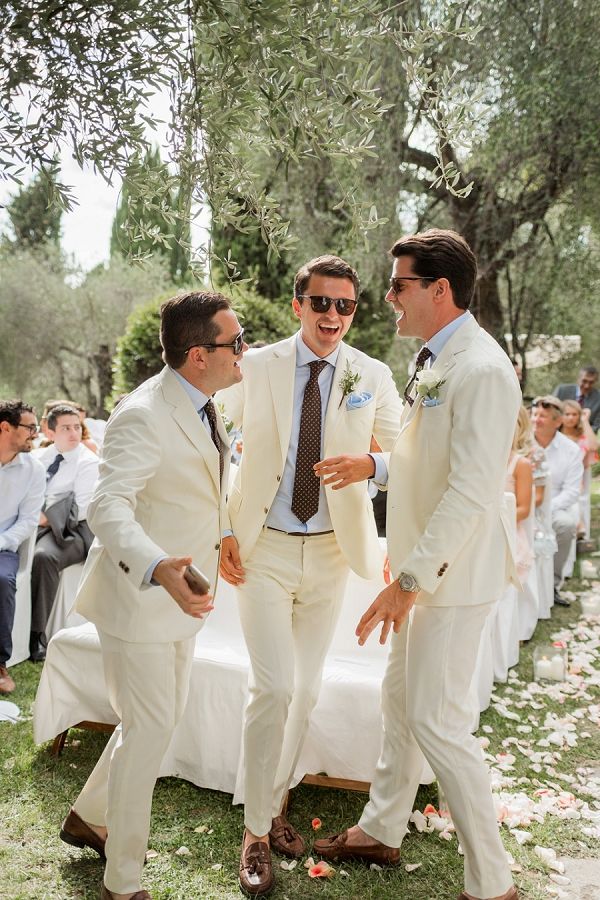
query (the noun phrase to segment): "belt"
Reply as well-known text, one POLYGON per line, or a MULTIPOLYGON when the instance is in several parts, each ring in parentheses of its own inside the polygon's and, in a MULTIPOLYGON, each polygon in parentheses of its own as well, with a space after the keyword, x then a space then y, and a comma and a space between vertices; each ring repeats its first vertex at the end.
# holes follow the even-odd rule
POLYGON ((271 530, 291 536, 295 536, 308 537, 325 535, 334 533, 333 529, 325 531, 307 533, 303 532, 289 532, 269 526, 266 526, 268 530, 271 530))

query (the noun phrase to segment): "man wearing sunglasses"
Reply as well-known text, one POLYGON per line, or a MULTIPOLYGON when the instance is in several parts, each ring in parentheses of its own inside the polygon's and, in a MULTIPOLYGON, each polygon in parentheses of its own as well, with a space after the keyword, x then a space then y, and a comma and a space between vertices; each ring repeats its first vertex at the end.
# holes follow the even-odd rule
POLYGON ((382 750, 371 787, 370 799, 358 824, 339 834, 314 842, 314 856, 334 860, 357 859, 376 864, 397 864, 426 756, 448 800, 464 855, 465 889, 458 900, 517 900, 499 833, 487 769, 471 729, 470 692, 484 623, 509 578, 517 579, 511 536, 513 528, 504 499, 507 464, 521 399, 518 381, 508 357, 468 311, 476 287, 477 261, 465 240, 455 232, 435 229, 400 239, 392 248, 393 270, 387 300, 397 314, 397 334, 425 342, 417 358, 417 374, 407 383, 400 432, 389 459, 387 534, 392 583, 377 596, 355 629, 361 646, 381 624, 380 643, 392 634, 388 665, 382 688, 383 725, 382 750))
POLYGON ((240 869, 240 884, 245 893, 256 896, 270 892, 273 882, 270 848, 291 858, 303 855, 304 841, 285 816, 285 800, 320 687, 323 664, 336 625, 350 568, 366 579, 380 574, 382 562, 367 484, 379 465, 382 478, 386 466, 368 453, 373 434, 384 451, 390 450, 399 428, 401 404, 388 367, 342 342, 356 314, 359 283, 355 269, 337 256, 321 256, 303 265, 296 275, 292 308, 301 325, 297 335, 253 352, 244 359, 244 381, 220 396, 235 427, 241 427, 244 443, 239 472, 230 494, 229 511, 233 535, 224 539, 220 572, 237 587, 241 621, 251 661, 250 694, 244 729, 244 769, 245 831, 240 869), (330 463, 324 470, 316 465, 327 456, 330 463))
POLYGON ((186 567, 193 562, 205 575, 215 590, 221 536, 228 523, 225 504, 230 452, 227 433, 213 399, 214 393, 241 380, 240 360, 246 347, 240 325, 228 299, 219 293, 193 291, 167 300, 161 307, 161 342, 166 366, 120 402, 106 427, 98 485, 88 509, 88 519, 96 538, 86 562, 75 609, 97 625, 110 701, 121 721, 62 826, 60 836, 67 844, 94 849, 106 862, 101 900, 146 900, 151 896, 139 886, 149 834, 152 795, 160 764, 186 703, 195 637, 212 605, 212 594, 195 592, 185 578, 186 567))
POLYGON ((0 695, 11 693, 16 685, 6 669, 12 654, 12 631, 14 622, 16 591, 16 578, 19 565, 19 546, 35 532, 44 498, 45 476, 43 465, 30 455, 38 428, 33 408, 20 400, 2 400, 0 404, 0 695))

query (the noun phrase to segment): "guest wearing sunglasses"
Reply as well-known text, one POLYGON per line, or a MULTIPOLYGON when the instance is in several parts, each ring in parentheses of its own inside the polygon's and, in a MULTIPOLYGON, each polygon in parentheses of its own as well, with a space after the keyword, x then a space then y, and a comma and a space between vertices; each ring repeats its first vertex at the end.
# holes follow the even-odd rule
POLYGON ((366 480, 385 478, 386 468, 381 456, 369 453, 372 435, 384 451, 390 450, 400 427, 401 403, 388 367, 343 342, 358 309, 359 283, 356 271, 341 258, 327 255, 311 260, 296 273, 292 307, 301 329, 290 338, 250 353, 243 361, 244 380, 219 396, 234 427, 241 427, 245 441, 240 468, 229 497, 229 512, 233 534, 223 540, 221 575, 237 587, 241 621, 251 661, 250 696, 244 726, 244 774, 245 830, 240 867, 240 886, 248 894, 257 896, 271 891, 273 880, 270 849, 291 858, 303 855, 304 841, 286 817, 285 800, 307 729, 309 717, 319 693, 324 660, 335 629, 350 568, 364 578, 375 578, 383 565, 366 480), (317 464, 328 456, 328 466, 317 464))
POLYGON ((12 654, 12 631, 14 622, 16 591, 16 577, 19 564, 19 546, 35 532, 44 498, 45 474, 42 464, 30 455, 38 426, 33 408, 20 400, 2 400, 0 404, 0 652, 0 695, 11 693, 15 687, 14 679, 8 673, 7 664, 12 654))

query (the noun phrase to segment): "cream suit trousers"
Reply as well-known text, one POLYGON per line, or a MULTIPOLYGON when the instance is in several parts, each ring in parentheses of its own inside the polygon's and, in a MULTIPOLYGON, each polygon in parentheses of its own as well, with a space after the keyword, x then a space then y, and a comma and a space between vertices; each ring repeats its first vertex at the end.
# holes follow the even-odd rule
POLYGON ((318 698, 324 661, 339 616, 349 570, 333 534, 309 536, 293 536, 264 528, 250 557, 245 564, 245 583, 237 590, 241 622, 250 658, 249 696, 244 729, 244 774, 245 826, 255 835, 262 836, 270 830, 273 818, 278 815, 294 771, 308 726, 310 714, 318 698))
POLYGON ((368 803, 358 824, 366 833, 389 846, 401 846, 418 787, 423 754, 433 770, 447 798, 458 836, 464 852, 465 890, 479 899, 500 896, 510 888, 512 880, 499 832, 491 791, 489 775, 478 741, 470 733, 470 686, 477 658, 480 636, 491 605, 452 607, 415 606, 411 622, 404 623, 399 633, 393 635, 389 660, 382 687, 383 743, 368 803))
POLYGON ((73 806, 79 816, 90 824, 107 826, 105 885, 113 893, 128 893, 140 890, 140 878, 148 841, 153 790, 163 758, 176 725, 183 713, 187 699, 195 638, 169 643, 132 643, 121 640, 98 630, 110 703, 121 720, 73 806))

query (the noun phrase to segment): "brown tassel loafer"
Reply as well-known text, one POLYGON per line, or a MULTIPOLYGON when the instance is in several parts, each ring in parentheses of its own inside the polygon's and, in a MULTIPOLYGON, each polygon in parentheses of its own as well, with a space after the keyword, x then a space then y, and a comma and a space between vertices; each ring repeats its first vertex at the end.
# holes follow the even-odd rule
POLYGON ((296 830, 283 814, 273 819, 269 837, 271 849, 280 854, 289 858, 298 859, 304 855, 306 849, 304 840, 297 830, 296 830))
POLYGON ((105 854, 105 839, 96 834, 78 814, 71 808, 69 813, 63 822, 59 834, 61 840, 70 845, 80 848, 88 847, 93 850, 104 860, 106 859, 105 854))
POLYGON ((342 833, 315 841, 313 845, 313 853, 323 859, 334 861, 358 860, 379 865, 397 865, 400 860, 400 848, 393 848, 378 842, 374 844, 356 844, 348 845, 348 830, 342 833))
POLYGON ((252 843, 242 847, 239 870, 239 884, 242 891, 250 897, 259 896, 265 896, 270 893, 274 885, 274 877, 272 867, 270 848, 266 843, 261 841, 252 843))

